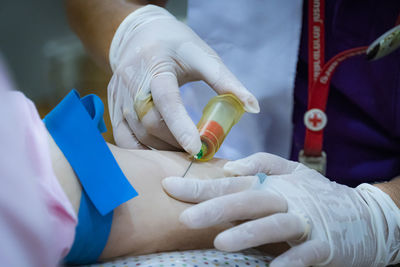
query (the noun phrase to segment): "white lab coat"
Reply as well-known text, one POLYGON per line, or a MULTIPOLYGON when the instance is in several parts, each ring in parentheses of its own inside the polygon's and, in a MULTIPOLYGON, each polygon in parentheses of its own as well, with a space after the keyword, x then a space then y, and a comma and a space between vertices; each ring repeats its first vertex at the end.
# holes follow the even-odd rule
MULTIPOLYGON (((234 126, 216 156, 231 159, 237 159, 260 151, 264 151, 288 157, 290 152, 292 130, 291 119, 293 100, 293 89, 301 28, 302 10, 302 0, 229 0, 207 1, 189 0, 187 20, 190 27, 218 53, 224 62, 233 73, 259 100, 261 110, 259 114, 245 114, 236 126, 234 126)), ((194 82, 182 87, 182 97, 190 115, 195 122, 199 121, 204 106, 216 93, 203 82, 194 82)))

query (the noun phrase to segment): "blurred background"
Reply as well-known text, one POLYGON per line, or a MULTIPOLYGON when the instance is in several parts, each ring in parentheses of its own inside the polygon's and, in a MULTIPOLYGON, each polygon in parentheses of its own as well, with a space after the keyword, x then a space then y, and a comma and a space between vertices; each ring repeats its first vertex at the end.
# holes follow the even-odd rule
MULTIPOLYGON (((23 0, 1 0, 0 11, 0 53, 9 69, 11 75, 20 91, 24 92, 26 96, 34 101, 42 118, 72 89, 77 89, 82 96, 91 93, 99 95, 102 99, 104 104, 107 105, 107 85, 111 75, 97 66, 87 54, 79 40, 69 27, 64 7, 64 0, 43 0, 39 1, 23 0)), ((181 20, 186 19, 187 0, 169 0, 166 5, 167 9, 181 20)), ((104 135, 106 140, 113 143, 111 127, 108 112, 109 107, 105 106, 105 119, 108 131, 104 135)))

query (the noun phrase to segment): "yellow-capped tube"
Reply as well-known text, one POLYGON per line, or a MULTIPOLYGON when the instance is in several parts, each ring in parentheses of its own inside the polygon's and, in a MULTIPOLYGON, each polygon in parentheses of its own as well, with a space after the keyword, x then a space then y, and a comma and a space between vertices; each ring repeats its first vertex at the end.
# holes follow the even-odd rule
POLYGON ((197 126, 199 131, 202 144, 200 152, 194 158, 201 161, 207 161, 213 158, 214 154, 218 151, 225 138, 231 129, 240 119, 244 112, 244 108, 243 105, 237 97, 232 94, 226 94, 222 95, 218 95, 210 100, 203 110, 203 114, 197 126))

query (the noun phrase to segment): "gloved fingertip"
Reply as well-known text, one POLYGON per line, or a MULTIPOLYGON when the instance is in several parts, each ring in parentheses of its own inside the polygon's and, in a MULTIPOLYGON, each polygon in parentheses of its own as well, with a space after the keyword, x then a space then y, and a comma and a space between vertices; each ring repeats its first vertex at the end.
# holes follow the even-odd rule
POLYGON ((192 138, 192 139, 188 144, 186 147, 183 147, 185 151, 187 151, 191 156, 195 156, 196 155, 200 152, 201 148, 201 143, 200 138, 192 138))
POLYGON ((163 187, 165 191, 167 191, 170 195, 179 197, 180 192, 182 192, 182 184, 181 182, 182 178, 180 177, 165 177, 161 182, 163 187))
POLYGON ((218 234, 216 238, 214 240, 214 247, 218 249, 223 251, 230 252, 237 251, 229 244, 235 244, 232 242, 234 242, 231 235, 226 233, 227 232, 223 232, 219 234, 218 234))
POLYGON ((224 164, 223 169, 225 175, 230 176, 241 175, 243 171, 243 164, 240 164, 240 161, 230 161, 224 164))
POLYGON ((202 226, 198 217, 192 210, 193 209, 189 208, 182 212, 180 216, 179 217, 179 221, 185 225, 189 228, 194 229, 198 229, 202 228, 202 226))
POLYGON ((201 143, 199 131, 191 120, 184 123, 182 119, 181 121, 179 121, 181 127, 179 128, 179 132, 175 133, 174 135, 177 141, 182 148, 188 153, 193 156, 197 154, 200 151, 201 147, 201 143))
POLYGON ((260 111, 260 109, 258 101, 254 96, 250 94, 244 101, 244 108, 246 112, 253 113, 259 113, 260 111))

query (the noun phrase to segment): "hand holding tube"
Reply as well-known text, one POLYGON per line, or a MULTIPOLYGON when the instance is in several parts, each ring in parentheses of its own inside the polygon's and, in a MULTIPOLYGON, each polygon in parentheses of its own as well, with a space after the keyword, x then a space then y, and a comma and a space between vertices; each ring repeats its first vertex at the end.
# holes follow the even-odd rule
POLYGON ((217 54, 188 27, 179 21, 165 10, 156 6, 148 5, 137 10, 129 15, 120 25, 113 39, 110 50, 110 63, 114 73, 108 87, 108 95, 111 119, 113 125, 115 141, 119 146, 130 148, 145 145, 160 149, 182 148, 193 155, 199 152, 201 145, 198 131, 185 110, 180 95, 179 86, 187 82, 197 80, 204 80, 219 94, 231 93, 237 96, 244 105, 246 112, 259 112, 258 101, 253 97, 225 66, 217 54))
POLYGON ((184 211, 179 219, 190 228, 201 228, 229 221, 244 220, 248 221, 219 234, 214 241, 215 248, 227 251, 235 251, 268 243, 287 242, 293 247, 272 261, 271 266, 307 266, 311 265, 334 266, 382 266, 399 262, 400 236, 400 212, 389 196, 374 186, 363 184, 356 188, 352 188, 332 182, 318 173, 298 163, 289 161, 266 153, 258 153, 244 159, 227 163, 224 168, 230 175, 250 175, 244 176, 211 180, 184 179, 176 177, 167 178, 163 180, 164 189, 175 198, 194 203, 203 202, 184 211), (263 183, 254 173, 265 172, 268 176, 263 183))

